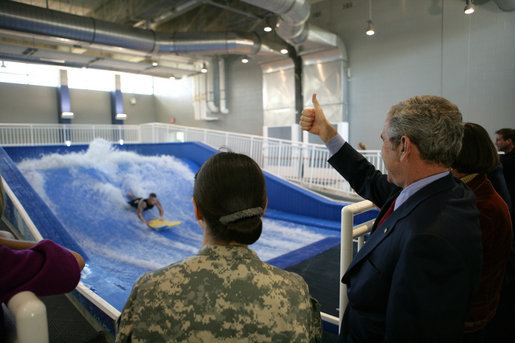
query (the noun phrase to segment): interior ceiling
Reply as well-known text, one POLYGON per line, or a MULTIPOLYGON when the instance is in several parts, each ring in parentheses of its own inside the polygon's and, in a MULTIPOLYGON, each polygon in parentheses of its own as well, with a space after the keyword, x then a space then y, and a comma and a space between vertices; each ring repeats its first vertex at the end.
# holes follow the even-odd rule
MULTIPOLYGON (((261 8, 253 6, 239 0, 17 0, 13 1, 56 11, 64 12, 83 17, 90 17, 98 20, 140 29, 149 29, 159 33, 189 33, 222 32, 253 33, 261 43, 275 47, 286 46, 285 42, 273 32, 267 33, 262 30, 267 23, 274 24, 277 19, 276 15, 261 8)), ((70 66, 116 70, 165 77, 182 77, 198 73, 201 65, 211 56, 188 54, 152 54, 124 49, 109 49, 105 47, 66 41, 35 34, 0 30, 0 59, 70 66), (151 65, 157 61, 159 65, 151 65)), ((257 56, 249 56, 253 58, 264 58, 257 56)))

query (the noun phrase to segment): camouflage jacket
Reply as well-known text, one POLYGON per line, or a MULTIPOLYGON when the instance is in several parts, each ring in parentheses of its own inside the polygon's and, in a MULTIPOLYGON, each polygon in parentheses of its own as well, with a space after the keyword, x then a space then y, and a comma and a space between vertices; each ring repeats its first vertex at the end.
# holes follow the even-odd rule
POLYGON ((198 254, 158 270, 144 274, 136 281, 129 298, 118 321, 118 330, 116 342, 321 342, 321 329, 320 306, 315 299, 311 298, 307 284, 299 275, 285 271, 262 262, 254 251, 240 246, 204 246, 198 254))

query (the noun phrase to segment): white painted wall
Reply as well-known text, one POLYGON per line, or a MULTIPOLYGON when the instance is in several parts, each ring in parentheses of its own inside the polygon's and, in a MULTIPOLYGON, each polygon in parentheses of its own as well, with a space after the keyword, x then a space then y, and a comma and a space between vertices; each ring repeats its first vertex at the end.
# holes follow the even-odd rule
POLYGON ((503 12, 491 1, 476 6, 476 13, 468 17, 463 13, 464 1, 412 1, 396 0, 372 2, 372 16, 376 29, 376 36, 369 37, 364 34, 368 13, 368 1, 333 1, 325 0, 312 5, 311 22, 339 35, 347 47, 351 72, 349 120, 350 124, 350 143, 354 146, 363 140, 371 150, 379 148, 381 143, 379 136, 386 113, 390 106, 413 95, 432 94, 443 96, 458 105, 466 121, 476 122, 485 127, 493 138, 495 130, 501 127, 515 127, 515 12, 503 12))

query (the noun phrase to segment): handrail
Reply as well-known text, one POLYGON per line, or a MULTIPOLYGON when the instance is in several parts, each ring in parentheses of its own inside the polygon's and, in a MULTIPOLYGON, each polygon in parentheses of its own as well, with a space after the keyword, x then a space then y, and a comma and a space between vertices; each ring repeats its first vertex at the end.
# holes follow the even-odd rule
POLYGON ((322 321, 324 321, 334 325, 337 325, 339 328, 339 322, 340 324, 339 318, 323 312, 321 312, 321 317, 322 321))
POLYGON ((80 282, 76 288, 79 293, 92 303, 103 312, 108 315, 111 319, 115 320, 119 317, 121 313, 109 303, 92 291, 81 282, 80 282))
POLYGON ((38 242, 42 240, 43 238, 39 232, 35 225, 18 199, 13 192, 3 177, 0 176, 3 188, 5 193, 9 198, 17 210, 21 217, 21 218, 25 223, 30 232, 34 239, 38 242))
MULTIPOLYGON (((371 220, 356 227, 354 227, 354 216, 356 215, 375 208, 375 206, 369 199, 349 205, 343 206, 341 213, 341 245, 340 258, 339 307, 339 322, 340 324, 348 302, 347 293, 347 288, 345 284, 340 281, 350 264, 353 258, 353 240, 358 237, 361 238, 367 233, 371 231, 374 220, 371 220)), ((358 250, 362 247, 363 243, 362 238, 358 243, 358 250)))

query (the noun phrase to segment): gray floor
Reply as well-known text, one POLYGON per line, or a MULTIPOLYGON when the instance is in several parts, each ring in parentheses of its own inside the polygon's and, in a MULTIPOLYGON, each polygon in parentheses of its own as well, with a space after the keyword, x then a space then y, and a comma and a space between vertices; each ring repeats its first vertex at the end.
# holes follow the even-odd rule
POLYGON ((41 300, 46 304, 49 330, 49 338, 51 343, 63 343, 67 342, 88 343, 109 343, 114 341, 113 337, 105 331, 95 327, 81 314, 70 300, 64 295, 57 295, 55 296, 41 297, 41 300))

